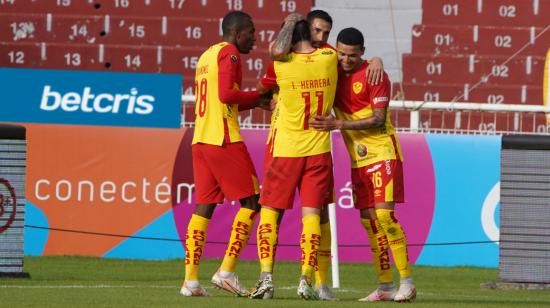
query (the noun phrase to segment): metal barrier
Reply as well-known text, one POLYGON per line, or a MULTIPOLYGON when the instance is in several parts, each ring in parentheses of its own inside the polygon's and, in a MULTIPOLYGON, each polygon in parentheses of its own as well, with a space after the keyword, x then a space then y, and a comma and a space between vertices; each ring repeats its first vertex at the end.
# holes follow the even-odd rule
POLYGON ((4 276, 15 277, 29 277, 28 273, 23 272, 24 242, 25 190, 26 164, 26 154, 27 152, 25 128, 20 126, 0 124, 0 277, 4 276))

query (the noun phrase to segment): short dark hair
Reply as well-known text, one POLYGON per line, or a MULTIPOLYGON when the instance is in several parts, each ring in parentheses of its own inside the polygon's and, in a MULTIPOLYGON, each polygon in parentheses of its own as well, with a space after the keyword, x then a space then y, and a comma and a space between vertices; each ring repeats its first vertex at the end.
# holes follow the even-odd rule
POLYGON ((228 35, 232 31, 239 31, 248 26, 252 23, 252 17, 248 14, 244 12, 240 11, 231 11, 225 15, 222 21, 222 31, 224 35, 228 35))
POLYGON ((347 45, 364 47, 364 38, 362 33, 358 29, 351 27, 343 29, 339 32, 339 33, 337 37, 337 42, 340 42, 347 45))
POLYGON ((309 23, 311 24, 313 20, 314 19, 318 18, 328 22, 332 27, 333 21, 331 17, 326 11, 322 10, 313 10, 308 13, 306 18, 309 23))
POLYGON ((308 23, 306 20, 302 20, 298 22, 295 25, 292 35, 292 44, 295 44, 302 41, 310 41, 311 39, 311 34, 309 22, 308 23))

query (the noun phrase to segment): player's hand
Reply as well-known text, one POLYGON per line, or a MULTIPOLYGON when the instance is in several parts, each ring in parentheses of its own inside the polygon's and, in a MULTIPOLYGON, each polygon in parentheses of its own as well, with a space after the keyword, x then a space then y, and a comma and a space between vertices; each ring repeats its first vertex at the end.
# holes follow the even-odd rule
POLYGON ((303 20, 304 20, 304 18, 301 14, 297 13, 290 13, 285 19, 285 23, 290 23, 295 24, 300 21, 303 20))
POLYGON ((317 130, 322 131, 328 131, 336 129, 341 129, 343 125, 343 121, 341 120, 336 119, 335 117, 331 115, 327 116, 328 117, 316 115, 314 118, 314 120, 310 122, 310 126, 317 130))
POLYGON ((380 82, 382 81, 383 77, 384 69, 382 59, 377 57, 373 57, 369 64, 366 70, 366 76, 368 83, 372 85, 376 85, 380 82))

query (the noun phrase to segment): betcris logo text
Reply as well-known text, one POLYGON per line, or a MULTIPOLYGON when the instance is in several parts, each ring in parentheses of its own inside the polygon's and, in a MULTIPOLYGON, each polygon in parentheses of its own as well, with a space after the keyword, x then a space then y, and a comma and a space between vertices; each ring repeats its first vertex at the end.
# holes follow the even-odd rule
POLYGON ((104 93, 92 93, 91 87, 86 87, 80 92, 72 92, 62 93, 52 90, 52 85, 46 85, 44 88, 40 105, 40 109, 47 111, 52 111, 61 110, 67 112, 72 112, 79 111, 86 112, 109 113, 117 114, 120 112, 128 114, 133 114, 146 115, 153 112, 155 99, 152 95, 139 95, 138 89, 132 88, 128 94, 116 93, 118 94, 104 93))
POLYGON ((0 102, 0 122, 14 122, 83 125, 118 126, 168 128, 181 128, 181 110, 182 76, 173 74, 116 73, 106 72, 17 69, 0 68, 0 90, 4 97, 0 102))

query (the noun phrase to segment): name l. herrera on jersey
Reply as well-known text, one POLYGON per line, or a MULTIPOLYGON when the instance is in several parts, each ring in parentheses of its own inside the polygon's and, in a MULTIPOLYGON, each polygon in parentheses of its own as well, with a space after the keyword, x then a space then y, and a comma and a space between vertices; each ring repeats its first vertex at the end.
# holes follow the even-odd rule
POLYGON ((66 112, 73 112, 80 111, 88 113, 96 112, 99 113, 111 113, 115 114, 122 113, 130 114, 147 115, 152 113, 154 109, 155 96, 149 95, 140 95, 137 88, 130 89, 129 93, 93 93, 91 87, 87 86, 80 91, 69 92, 63 93, 53 90, 51 85, 45 85, 43 91, 40 104, 40 109, 47 111, 55 111, 60 109, 66 112))

